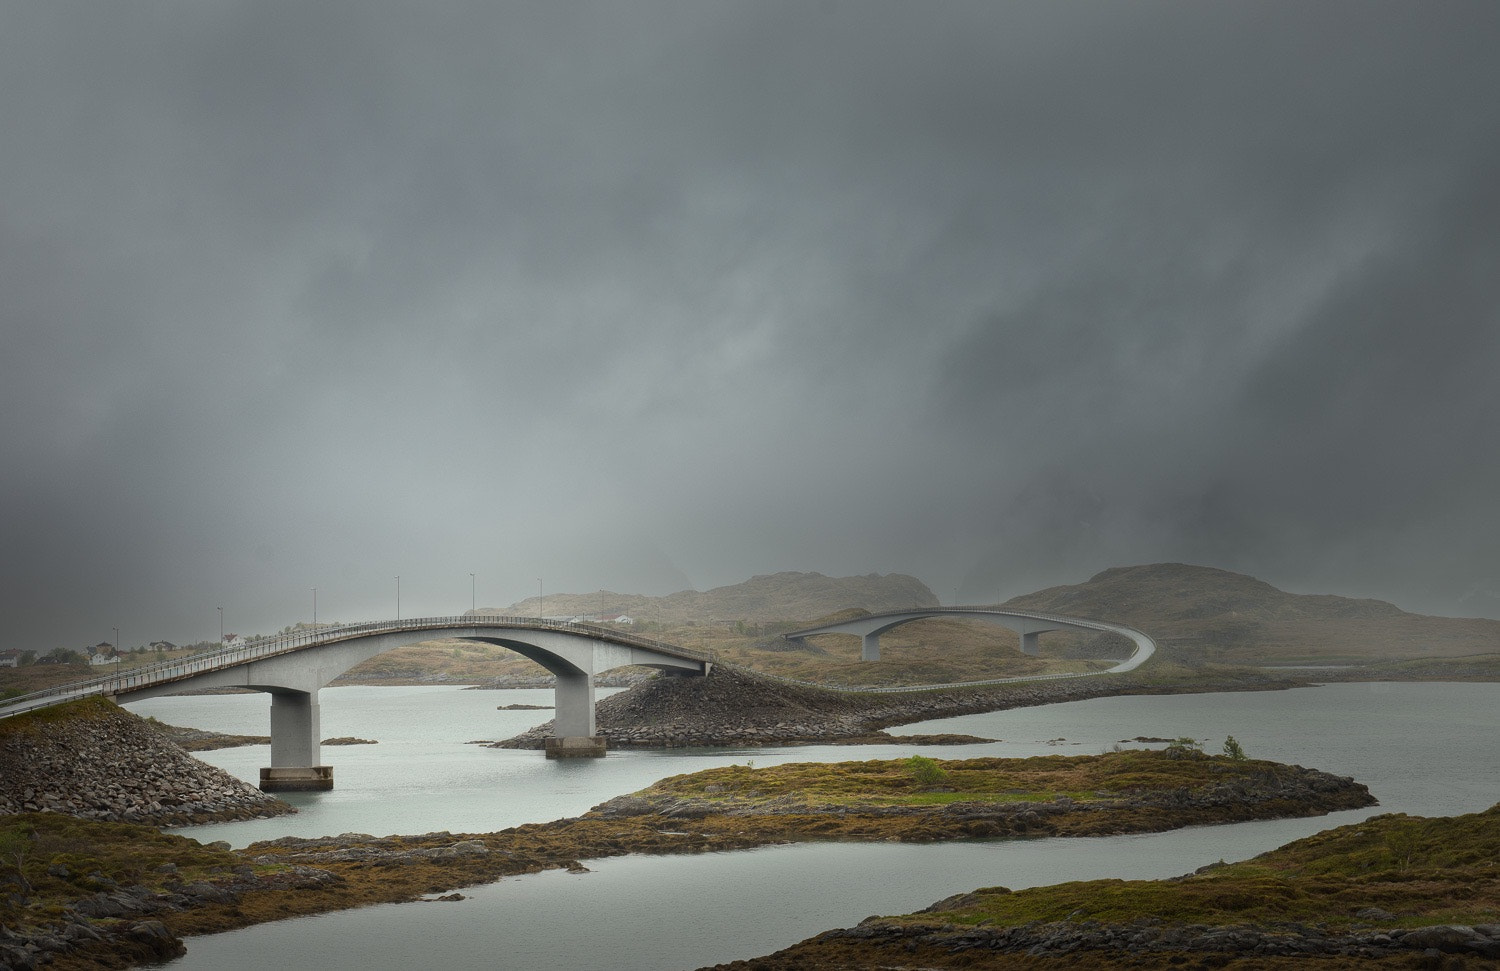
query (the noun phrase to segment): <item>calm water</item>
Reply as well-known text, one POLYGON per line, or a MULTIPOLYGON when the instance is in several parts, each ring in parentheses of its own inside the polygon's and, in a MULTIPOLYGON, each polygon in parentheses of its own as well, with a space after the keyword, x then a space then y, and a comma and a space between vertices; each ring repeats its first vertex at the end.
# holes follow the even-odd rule
MULTIPOLYGON (((920 752, 939 757, 1098 753, 1137 736, 1206 738, 1213 752, 1233 733, 1250 755, 1311 766, 1363 780, 1383 803, 1378 808, 1317 818, 1197 828, 1165 834, 1085 840, 1056 839, 929 846, 815 844, 685 857, 634 857, 589 862, 588 874, 546 873, 468 889, 464 902, 388 905, 289 921, 191 940, 187 956, 167 966, 177 971, 304 964, 311 953, 329 970, 429 967, 683 969, 766 953, 831 927, 852 925, 869 914, 910 912, 952 893, 995 884, 1018 888, 1078 879, 1171 877, 1220 859, 1241 859, 1319 830, 1390 810, 1435 816, 1477 811, 1500 801, 1500 759, 1495 759, 1500 716, 1500 685, 1342 684, 1283 692, 1115 698, 939 720, 900 728, 893 732, 961 731, 1004 741, 960 748, 889 746, 611 753, 606 759, 548 763, 539 753, 485 749, 465 741, 508 736, 550 716, 549 712, 497 712, 497 704, 550 704, 551 691, 465 691, 448 687, 326 689, 322 694, 323 736, 353 735, 380 740, 375 746, 324 748, 324 761, 335 766, 335 792, 293 796, 303 812, 273 820, 195 827, 182 832, 241 845, 276 836, 342 833, 480 832, 571 815, 665 776, 721 764, 897 758, 920 752)), ((129 707, 173 723, 244 733, 266 733, 267 698, 247 695, 156 699, 129 707)), ((205 753, 206 759, 252 782, 269 757, 266 745, 205 753)))

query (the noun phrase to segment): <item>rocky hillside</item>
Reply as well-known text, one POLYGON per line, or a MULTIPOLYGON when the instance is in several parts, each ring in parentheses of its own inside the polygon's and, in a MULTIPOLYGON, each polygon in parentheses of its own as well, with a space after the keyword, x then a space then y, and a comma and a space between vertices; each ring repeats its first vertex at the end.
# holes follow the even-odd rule
MULTIPOLYGON (((539 609, 548 616, 595 615, 625 613, 642 620, 678 625, 688 621, 745 622, 805 621, 849 608, 860 608, 876 612, 914 606, 937 606, 938 599, 920 579, 900 574, 831 578, 817 573, 783 572, 756 576, 744 582, 703 591, 683 591, 659 597, 601 591, 587 594, 546 594, 539 609)), ((505 608, 486 608, 481 612, 537 615, 538 598, 530 598, 505 608)))
POLYGON ((0 720, 0 813, 53 812, 88 819, 173 825, 272 816, 293 811, 290 805, 245 783, 226 772, 195 759, 141 719, 104 699, 91 698, 0 720))
POLYGON ((1500 652, 1500 621, 1433 617, 1407 613, 1387 602, 1327 595, 1290 594, 1253 577, 1208 567, 1170 563, 1115 568, 1103 571, 1081 584, 1054 587, 1007 600, 1006 607, 1112 619, 1150 632, 1169 653, 1182 657, 1242 662, 1335 658, 1403 658, 1464 656, 1500 652))

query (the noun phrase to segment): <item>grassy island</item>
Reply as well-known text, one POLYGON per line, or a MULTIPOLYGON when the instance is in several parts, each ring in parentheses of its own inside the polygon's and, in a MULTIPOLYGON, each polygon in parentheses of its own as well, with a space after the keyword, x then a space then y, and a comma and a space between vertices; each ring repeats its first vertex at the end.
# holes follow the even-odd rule
POLYGON ((48 812, 0 816, 0 926, 0 958, 25 968, 24 954, 49 954, 52 968, 121 967, 178 953, 178 936, 216 932, 281 918, 384 902, 408 901, 518 874, 583 866, 580 861, 634 853, 689 853, 810 840, 937 840, 1156 831, 1196 823, 1314 814, 1372 804, 1368 791, 1357 783, 1296 766, 1204 755, 1191 750, 1131 751, 1093 756, 938 761, 924 758, 854 763, 724 767, 670 778, 574 818, 475 835, 288 837, 234 851, 135 824, 86 821, 48 812))
POLYGON ((999 886, 953 897, 916 914, 869 919, 854 928, 830 931, 771 956, 719 966, 722 971, 791 971, 890 967, 1027 969, 1033 971, 1078 967, 1148 969, 1166 968, 1315 969, 1373 968, 1494 969, 1500 961, 1500 807, 1449 819, 1386 815, 1320 833, 1241 863, 1212 866, 1173 881, 1081 881, 1013 892, 999 886))

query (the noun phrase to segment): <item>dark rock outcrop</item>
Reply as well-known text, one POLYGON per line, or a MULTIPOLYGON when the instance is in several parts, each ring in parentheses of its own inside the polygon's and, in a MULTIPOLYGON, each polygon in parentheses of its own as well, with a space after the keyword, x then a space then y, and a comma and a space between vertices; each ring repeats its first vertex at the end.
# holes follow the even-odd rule
MULTIPOLYGON (((596 729, 613 748, 799 744, 868 738, 886 727, 945 717, 1115 695, 1165 693, 1172 689, 1124 674, 932 690, 892 692, 842 692, 777 679, 721 663, 706 677, 655 677, 633 689, 602 700, 596 704, 596 729)), ((1192 683, 1192 691, 1247 690, 1291 687, 1295 682, 1256 676, 1206 676, 1192 683)), ((554 723, 548 722, 493 746, 504 748, 541 748, 554 723)))
POLYGON ((91 698, 0 721, 0 813, 50 812, 112 822, 137 822, 168 826, 272 816, 294 811, 290 805, 255 788, 224 771, 197 760, 144 721, 104 699, 91 698))

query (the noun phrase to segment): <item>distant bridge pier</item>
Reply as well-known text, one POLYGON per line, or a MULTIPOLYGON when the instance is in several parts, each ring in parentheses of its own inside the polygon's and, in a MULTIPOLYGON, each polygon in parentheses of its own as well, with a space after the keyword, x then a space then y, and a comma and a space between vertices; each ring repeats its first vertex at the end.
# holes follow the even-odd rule
POLYGON ((880 633, 879 631, 862 634, 861 661, 878 661, 880 657, 879 641, 880 633))
POLYGON ((1039 656, 1039 635, 1042 631, 1039 630, 1029 631, 1020 631, 1020 649, 1023 654, 1031 656, 1039 656))
POLYGON ((331 766, 320 765, 320 709, 317 690, 305 691, 277 688, 270 691, 271 766, 261 768, 259 787, 265 792, 324 791, 333 789, 333 770, 331 766))

